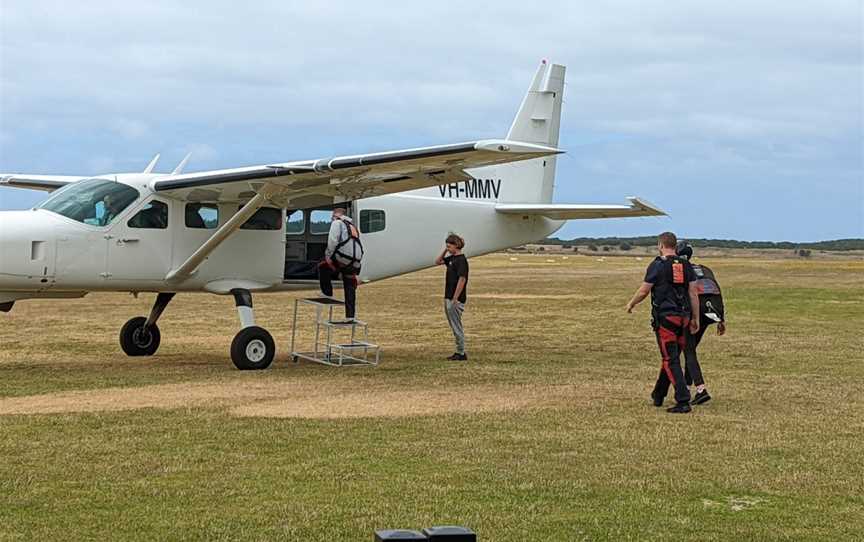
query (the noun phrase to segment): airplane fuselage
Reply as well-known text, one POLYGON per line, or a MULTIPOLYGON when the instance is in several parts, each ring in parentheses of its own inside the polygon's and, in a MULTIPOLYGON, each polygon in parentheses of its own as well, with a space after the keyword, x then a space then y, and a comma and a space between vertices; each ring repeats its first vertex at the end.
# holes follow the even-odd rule
MULTIPOLYGON (((330 204, 317 209, 281 209, 278 229, 240 229, 223 242, 188 279, 173 284, 165 279, 239 209, 239 202, 203 202, 211 214, 207 227, 189 223, 190 206, 202 206, 202 202, 179 201, 153 192, 149 187, 155 175, 135 174, 121 176, 119 180, 138 191, 139 197, 106 225, 82 222, 45 209, 0 212, 0 303, 32 297, 67 297, 94 291, 169 292, 203 291, 222 294, 240 286, 251 291, 301 290, 315 287, 308 271, 295 277, 288 271, 295 251, 298 263, 315 261, 313 248, 325 243, 330 204), (156 227, 141 227, 136 217, 155 204, 164 205, 165 220, 156 227), (298 234, 287 218, 305 215, 298 234)), ((370 282, 430 267, 448 233, 457 232, 468 241, 464 252, 471 257, 545 238, 564 223, 537 216, 517 216, 498 213, 494 207, 505 188, 500 179, 482 178, 401 194, 383 196, 333 204, 349 206, 355 222, 360 225, 365 252, 360 280, 370 282)))

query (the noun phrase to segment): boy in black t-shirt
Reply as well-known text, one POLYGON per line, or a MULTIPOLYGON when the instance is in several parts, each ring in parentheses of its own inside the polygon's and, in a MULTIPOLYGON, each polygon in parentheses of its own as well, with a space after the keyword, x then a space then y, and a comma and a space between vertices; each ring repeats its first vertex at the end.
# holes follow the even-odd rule
POLYGON ((469 267, 467 259, 461 251, 465 244, 463 239, 457 235, 451 233, 446 239, 446 244, 445 248, 435 261, 435 265, 445 265, 447 269, 445 284, 445 312, 449 324, 454 335, 456 346, 456 352, 446 359, 457 361, 468 361, 465 346, 464 330, 462 324, 462 316, 467 298, 467 286, 469 267))
POLYGON ((655 406, 662 406, 670 384, 674 385, 676 405, 666 410, 673 413, 686 413, 691 411, 689 390, 686 385, 679 357, 685 346, 685 330, 689 327, 691 334, 699 331, 699 304, 697 288, 697 278, 690 263, 676 255, 677 238, 670 232, 663 232, 658 239, 658 248, 660 255, 649 265, 643 282, 626 307, 628 313, 650 293, 652 305, 652 324, 662 356, 662 366, 652 396, 655 406))

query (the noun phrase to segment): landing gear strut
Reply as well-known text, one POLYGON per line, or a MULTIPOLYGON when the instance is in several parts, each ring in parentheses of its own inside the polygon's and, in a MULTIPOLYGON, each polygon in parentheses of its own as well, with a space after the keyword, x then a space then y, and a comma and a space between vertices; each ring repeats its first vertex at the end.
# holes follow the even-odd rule
POLYGON ((275 354, 275 343, 270 333, 261 327, 255 326, 251 292, 244 289, 234 289, 230 291, 234 297, 242 328, 233 339, 231 347, 231 358, 236 367, 241 370, 258 370, 267 368, 273 361, 275 354))
POLYGON ((175 293, 159 293, 151 311, 149 317, 135 317, 126 322, 120 332, 120 344, 123 351, 129 356, 149 356, 154 354, 160 346, 161 336, 159 329, 156 323, 164 310, 175 295, 175 293))

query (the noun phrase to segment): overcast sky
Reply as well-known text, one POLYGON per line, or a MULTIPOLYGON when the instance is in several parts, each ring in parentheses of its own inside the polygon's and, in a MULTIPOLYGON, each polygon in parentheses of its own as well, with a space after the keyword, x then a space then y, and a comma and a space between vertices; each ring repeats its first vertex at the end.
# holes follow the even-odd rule
MULTIPOLYGON (((155 153, 162 152, 161 170, 170 171, 188 150, 194 152, 189 171, 265 163, 504 136, 538 62, 544 58, 568 66, 561 143, 568 152, 559 162, 555 201, 623 204, 625 195, 638 195, 670 212, 670 218, 570 222, 558 236, 649 235, 671 228, 681 236, 804 241, 864 236, 864 8, 861 1, 662 1, 432 2, 92 2, 0 0, 0 173, 89 174, 142 170, 155 153)), ((0 209, 28 208, 44 194, 0 188, 0 209)))

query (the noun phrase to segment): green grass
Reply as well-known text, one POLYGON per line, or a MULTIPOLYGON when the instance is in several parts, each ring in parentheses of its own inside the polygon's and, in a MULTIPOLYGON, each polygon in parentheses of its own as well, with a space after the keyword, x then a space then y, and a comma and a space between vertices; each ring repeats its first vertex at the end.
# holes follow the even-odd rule
POLYGON ((257 383, 298 383, 331 395, 353 388, 383 392, 456 389, 467 396, 483 392, 502 397, 532 389, 558 390, 557 400, 513 410, 339 419, 239 417, 224 403, 84 413, 17 415, 0 415, 0 539, 116 539, 371 540, 373 529, 454 523, 473 527, 483 542, 537 540, 852 540, 864 533, 864 409, 859 390, 864 372, 863 262, 728 260, 710 262, 725 289, 730 321, 728 337, 707 335, 700 353, 713 401, 688 416, 672 416, 650 406, 647 396, 660 363, 643 305, 635 316, 622 309, 638 284, 648 259, 623 258, 604 262, 578 257, 547 264, 546 257, 490 257, 473 261, 466 320, 471 361, 465 366, 439 361, 451 348, 440 298, 440 269, 361 287, 361 309, 386 352, 380 368, 339 370, 285 362, 292 295, 257 296, 258 321, 273 332, 283 352, 270 371, 239 374, 230 364, 226 350, 236 326, 230 299, 207 296, 179 296, 160 323, 164 341, 158 356, 144 360, 124 358, 116 345, 116 333, 125 318, 146 312, 148 300, 103 293, 75 301, 22 303, 0 321, 0 412, 5 398, 121 387, 133 396, 142 386, 171 383, 212 383, 245 389, 257 383), (532 299, 511 296, 570 296, 532 299))

